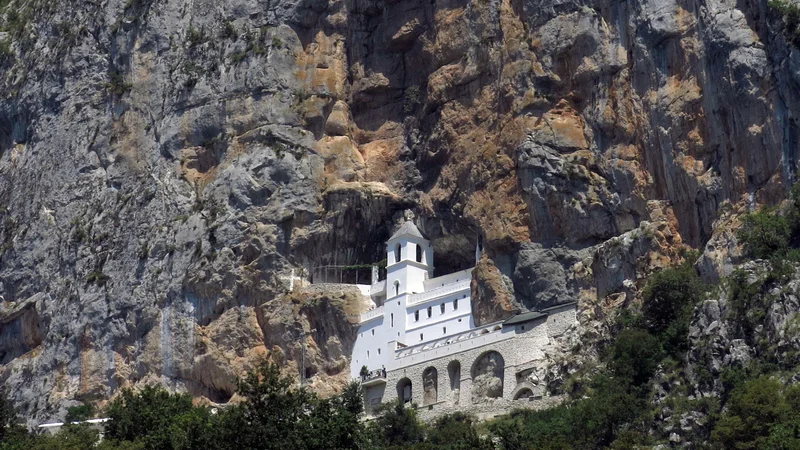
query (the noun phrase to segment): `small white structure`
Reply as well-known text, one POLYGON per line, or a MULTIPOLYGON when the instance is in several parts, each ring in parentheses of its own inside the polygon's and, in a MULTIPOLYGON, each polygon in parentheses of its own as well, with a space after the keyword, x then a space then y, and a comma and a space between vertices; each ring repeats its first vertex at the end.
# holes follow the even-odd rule
MULTIPOLYGON (((101 418, 97 419, 91 419, 84 421, 71 422, 72 425, 86 424, 90 427, 99 431, 99 439, 102 440, 104 432, 104 424, 110 420, 110 418, 101 418)), ((48 423, 39 425, 38 428, 41 432, 45 432, 52 435, 57 434, 66 423, 61 422, 57 422, 53 423, 48 423)))
MULTIPOLYGON (((406 221, 387 243, 387 280, 378 281, 374 275, 369 294, 374 307, 361 314, 359 328, 351 359, 351 375, 363 382, 367 415, 375 413, 381 404, 398 400, 419 406, 421 417, 425 419, 461 410, 488 417, 516 408, 542 408, 559 401, 554 397, 547 397, 541 379, 546 363, 546 349, 576 323, 575 303, 560 305, 545 310, 519 314, 505 321, 475 328, 471 310, 471 268, 432 279, 434 257, 431 245, 411 221, 406 221)), ((476 259, 480 257, 480 243, 476 249, 476 259)))

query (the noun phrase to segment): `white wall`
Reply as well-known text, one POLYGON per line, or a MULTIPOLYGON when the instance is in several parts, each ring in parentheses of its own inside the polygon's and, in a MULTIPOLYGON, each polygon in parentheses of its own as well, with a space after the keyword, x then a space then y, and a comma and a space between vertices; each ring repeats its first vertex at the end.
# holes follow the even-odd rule
POLYGON ((425 291, 426 291, 462 280, 471 279, 473 275, 471 275, 473 268, 469 268, 464 270, 445 275, 439 277, 427 279, 424 283, 425 291))
POLYGON ((369 370, 379 369, 387 364, 390 358, 393 358, 393 351, 389 351, 386 344, 391 340, 388 335, 390 328, 382 326, 387 319, 387 315, 382 316, 366 322, 360 325, 351 358, 351 377, 355 378, 359 377, 362 366, 366 365, 369 370))

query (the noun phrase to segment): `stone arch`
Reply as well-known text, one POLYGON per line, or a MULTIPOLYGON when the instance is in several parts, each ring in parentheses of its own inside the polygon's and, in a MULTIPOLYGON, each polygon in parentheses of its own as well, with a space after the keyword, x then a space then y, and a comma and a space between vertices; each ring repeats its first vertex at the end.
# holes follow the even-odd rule
POLYGON ((447 367, 450 385, 450 389, 452 393, 453 404, 458 404, 460 399, 460 390, 461 368, 461 364, 459 360, 454 360, 449 363, 447 367))
POLYGON ((423 385, 423 405, 429 405, 437 402, 438 398, 438 370, 434 367, 429 367, 424 370, 422 377, 423 385))
POLYGON ((472 399, 473 403, 478 403, 486 401, 490 399, 503 397, 505 363, 501 354, 493 349, 480 355, 475 361, 472 366, 471 372, 472 384, 472 399))
POLYGON ((398 399, 403 403, 409 403, 413 400, 412 391, 412 384, 411 380, 405 377, 398 381, 397 386, 397 391, 398 399))
POLYGON ((528 399, 534 396, 532 389, 526 386, 524 386, 517 390, 513 397, 514 400, 524 399, 528 399))

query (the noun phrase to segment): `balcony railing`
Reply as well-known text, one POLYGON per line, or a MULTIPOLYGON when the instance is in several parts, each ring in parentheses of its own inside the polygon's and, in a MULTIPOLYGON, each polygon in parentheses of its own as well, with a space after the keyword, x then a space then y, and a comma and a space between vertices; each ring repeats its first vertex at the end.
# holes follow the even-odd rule
POLYGON ((385 380, 387 376, 385 369, 378 369, 371 371, 367 374, 361 376, 361 383, 367 383, 378 380, 385 380))
POLYGON ((364 323, 363 322, 382 316, 384 312, 384 306, 380 306, 372 309, 360 314, 360 322, 364 323))
POLYGON ((440 298, 444 296, 470 288, 471 279, 467 279, 452 284, 437 288, 421 293, 410 295, 407 304, 410 305, 420 303, 429 300, 440 298))

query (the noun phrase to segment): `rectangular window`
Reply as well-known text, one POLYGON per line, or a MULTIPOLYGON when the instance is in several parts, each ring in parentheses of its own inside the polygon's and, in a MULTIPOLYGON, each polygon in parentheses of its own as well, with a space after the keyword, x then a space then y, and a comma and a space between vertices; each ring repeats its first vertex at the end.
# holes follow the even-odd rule
POLYGON ((445 312, 445 304, 443 303, 441 304, 440 305, 440 310, 441 314, 444 314, 445 312))
POLYGON ((455 299, 453 302, 453 309, 456 310, 458 309, 458 299, 455 299))
POLYGON ((379 355, 381 354, 381 350, 379 347, 377 351, 379 355))
POLYGON ((446 327, 443 327, 443 335, 446 335, 447 331, 446 327))
POLYGON ((420 337, 420 341, 423 341, 423 335, 421 332, 420 337))
POLYGON ((391 315, 391 327, 394 327, 394 316, 392 312, 391 315))

